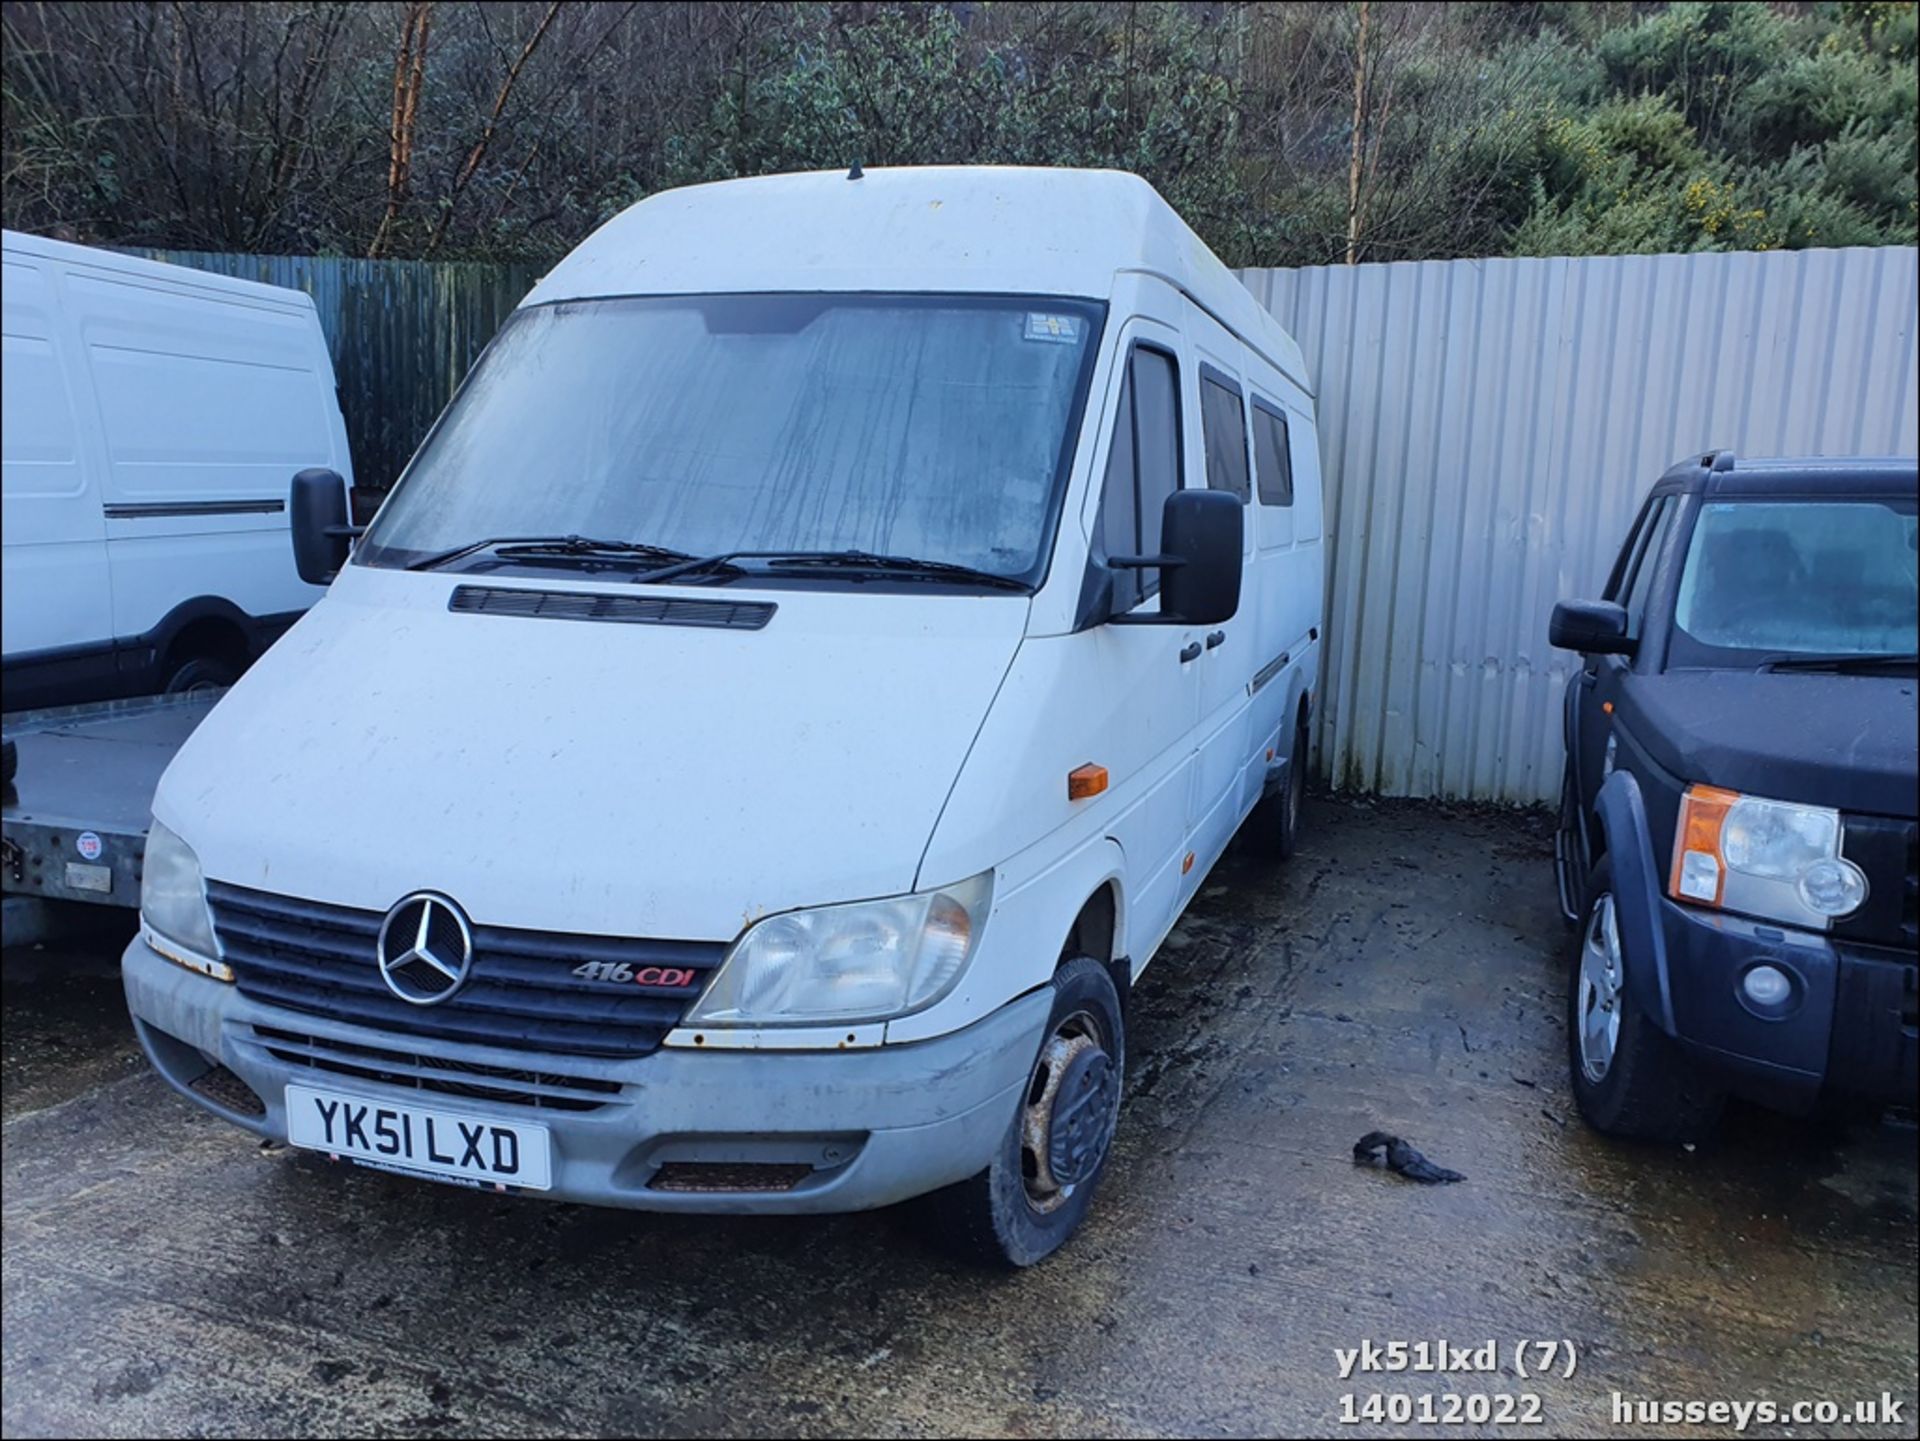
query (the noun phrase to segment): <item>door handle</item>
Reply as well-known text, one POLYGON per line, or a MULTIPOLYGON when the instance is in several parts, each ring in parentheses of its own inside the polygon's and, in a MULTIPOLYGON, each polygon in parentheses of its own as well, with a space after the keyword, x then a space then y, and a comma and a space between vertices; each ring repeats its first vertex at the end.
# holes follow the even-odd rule
POLYGON ((1198 658, 1202 652, 1201 642, 1195 641, 1187 644, 1179 654, 1180 663, 1184 665, 1198 658))
POLYGON ((1216 630, 1208 635, 1205 642, 1206 649, 1210 650, 1224 643, 1226 636, 1225 630, 1216 630))

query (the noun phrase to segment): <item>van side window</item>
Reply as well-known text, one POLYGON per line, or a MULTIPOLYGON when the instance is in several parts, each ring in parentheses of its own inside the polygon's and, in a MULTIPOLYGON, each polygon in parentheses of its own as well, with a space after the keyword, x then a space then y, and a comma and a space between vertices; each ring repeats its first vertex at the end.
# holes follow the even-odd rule
POLYGON ((1278 410, 1255 398, 1253 423, 1258 497, 1263 505, 1292 506, 1294 493, 1288 422, 1278 410))
MULTIPOLYGON (((1095 538, 1097 555, 1157 554, 1160 544, 1164 499, 1179 487, 1179 416, 1177 371, 1172 356, 1140 345, 1133 350, 1123 382, 1095 538)), ((1158 591, 1158 572, 1150 570, 1120 570, 1112 573, 1115 611, 1127 611, 1158 591)))
MULTIPOLYGON (((1132 366, 1123 380, 1094 542, 1095 553, 1100 556, 1138 553, 1137 493, 1134 436, 1132 366)), ((1113 573, 1114 607, 1117 613, 1129 610, 1141 600, 1141 571, 1119 570, 1113 573)))
MULTIPOLYGON (((1135 350, 1132 367, 1135 390, 1136 446, 1138 457, 1139 526, 1141 553, 1157 554, 1161 549, 1164 502, 1181 485, 1178 377, 1174 358, 1163 351, 1142 348, 1135 350)), ((1158 592, 1158 572, 1147 572, 1143 596, 1158 592)))
POLYGON ((1201 405, 1208 488, 1232 492, 1244 503, 1251 499, 1246 448, 1244 404, 1238 390, 1209 375, 1203 375, 1201 389, 1201 405))

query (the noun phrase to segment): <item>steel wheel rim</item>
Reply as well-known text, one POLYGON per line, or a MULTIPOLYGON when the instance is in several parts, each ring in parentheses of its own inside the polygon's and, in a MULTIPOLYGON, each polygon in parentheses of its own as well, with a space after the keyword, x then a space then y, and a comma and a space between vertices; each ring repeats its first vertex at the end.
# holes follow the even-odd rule
POLYGON ((1092 1138, 1092 1156, 1070 1180, 1056 1177, 1049 1153, 1054 1151, 1056 1111, 1063 1086, 1083 1056, 1092 1065, 1103 1059, 1111 1066, 1111 1056, 1101 1024, 1088 1011, 1076 1011, 1057 1024, 1036 1059, 1020 1117, 1020 1153, 1023 1189, 1029 1207, 1038 1214, 1047 1215, 1069 1202, 1076 1191, 1099 1171, 1111 1140, 1118 1101, 1118 1086, 1114 1083, 1110 1100, 1098 1108, 1105 1113, 1090 1118, 1098 1131, 1092 1138))
POLYGON ((1581 948, 1575 1024, 1583 1071, 1589 1083, 1603 1082, 1613 1063, 1619 1035, 1623 977, 1614 901, 1610 893, 1600 895, 1590 915, 1581 948))

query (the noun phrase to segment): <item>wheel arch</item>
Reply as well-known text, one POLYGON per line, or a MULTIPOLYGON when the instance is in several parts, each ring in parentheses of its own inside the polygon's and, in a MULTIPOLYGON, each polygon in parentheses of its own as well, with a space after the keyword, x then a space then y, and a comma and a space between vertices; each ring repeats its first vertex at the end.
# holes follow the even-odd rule
POLYGON ((1123 1016, 1130 990, 1132 967, 1121 941, 1121 879, 1116 875, 1101 882, 1083 903, 1072 925, 1056 966, 1056 972, 1076 957, 1083 956, 1096 960, 1106 968, 1121 999, 1123 1016))
POLYGON ((156 683, 189 660, 202 657, 227 661, 242 669, 257 656, 256 625, 253 617, 225 597, 200 596, 176 605, 148 634, 156 683))
POLYGON ((1676 1030, 1661 909, 1663 889, 1657 867, 1645 802, 1637 779, 1628 771, 1616 768, 1601 787, 1596 808, 1608 860, 1627 983, 1640 1007, 1669 1036, 1676 1030))

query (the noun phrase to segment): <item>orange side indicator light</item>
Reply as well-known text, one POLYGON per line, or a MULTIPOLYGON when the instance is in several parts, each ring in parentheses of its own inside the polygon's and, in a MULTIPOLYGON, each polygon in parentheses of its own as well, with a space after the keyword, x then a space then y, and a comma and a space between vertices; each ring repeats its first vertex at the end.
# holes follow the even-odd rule
POLYGON ((1182 866, 1182 874, 1184 875, 1190 872, 1195 862, 1195 853, 1189 852, 1184 858, 1182 866))
POLYGON ((1612 714, 1614 710, 1614 704, 1610 701, 1603 701, 1602 709, 1605 714, 1612 714))
POLYGON ((1093 763, 1087 763, 1073 769, 1068 776, 1068 794, 1070 800, 1086 799, 1102 793, 1108 788, 1109 776, 1106 767, 1093 763))
POLYGON ((1721 844, 1724 822, 1740 795, 1730 790, 1695 784, 1683 794, 1669 879, 1669 894, 1678 899, 1691 900, 1715 906, 1722 904, 1726 871, 1725 859, 1721 844))

